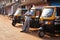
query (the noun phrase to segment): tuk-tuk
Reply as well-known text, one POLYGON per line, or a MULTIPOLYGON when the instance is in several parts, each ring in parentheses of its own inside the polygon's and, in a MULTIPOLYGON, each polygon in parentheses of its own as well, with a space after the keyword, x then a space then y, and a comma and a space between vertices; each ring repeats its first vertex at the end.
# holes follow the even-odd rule
POLYGON ((60 6, 45 6, 42 11, 42 13, 40 17, 40 23, 41 27, 39 29, 39 36, 41 37, 45 37, 43 36, 47 33, 51 34, 51 36, 54 36, 56 34, 60 34, 60 26, 59 28, 60 24, 60 6))
POLYGON ((17 9, 13 17, 12 24, 14 26, 18 23, 20 23, 24 22, 24 18, 23 14, 28 10, 26 9, 17 8, 17 9))
MULTIPOLYGON (((31 9, 31 10, 34 10, 34 13, 33 16, 31 16, 32 19, 31 19, 31 21, 30 21, 30 26, 31 28, 39 28, 40 27, 39 20, 40 19, 40 16, 42 11, 41 8, 35 8, 35 9, 31 9)), ((17 15, 17 16, 14 16, 14 18, 12 22, 12 24, 14 26, 16 25, 16 23, 20 23, 20 19, 22 21, 21 19, 26 19, 21 15, 19 16, 17 15), (22 16, 22 17, 21 16, 22 16), (20 18, 21 17, 21 18, 20 18)), ((26 11, 23 14, 24 14, 26 11)), ((25 10, 25 9, 24 9, 25 10)), ((16 13, 17 13, 17 12, 16 13)), ((22 13, 21 13, 22 14, 22 13)))
POLYGON ((32 18, 30 22, 30 27, 33 28, 39 28, 40 27, 40 23, 39 22, 40 16, 42 11, 41 8, 36 8, 31 10, 34 10, 34 15, 30 18, 32 18))

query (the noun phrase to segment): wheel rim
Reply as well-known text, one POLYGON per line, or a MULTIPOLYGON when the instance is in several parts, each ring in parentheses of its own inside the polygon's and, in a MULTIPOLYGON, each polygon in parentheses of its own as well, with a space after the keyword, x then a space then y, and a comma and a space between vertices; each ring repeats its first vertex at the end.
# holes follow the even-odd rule
POLYGON ((42 31, 39 33, 40 37, 43 37, 44 36, 44 32, 42 31))
POLYGON ((15 24, 17 23, 12 23, 13 26, 17 25, 15 24))

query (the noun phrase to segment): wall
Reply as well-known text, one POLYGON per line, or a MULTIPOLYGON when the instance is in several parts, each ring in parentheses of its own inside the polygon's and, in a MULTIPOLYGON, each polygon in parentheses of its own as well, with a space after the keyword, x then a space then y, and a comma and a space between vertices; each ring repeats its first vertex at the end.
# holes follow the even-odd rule
POLYGON ((18 2, 17 4, 16 2, 17 1, 19 0, 8 0, 11 2, 9 3, 14 3, 15 1, 16 4, 15 4, 11 6, 6 7, 6 14, 11 15, 15 12, 18 7, 18 2))

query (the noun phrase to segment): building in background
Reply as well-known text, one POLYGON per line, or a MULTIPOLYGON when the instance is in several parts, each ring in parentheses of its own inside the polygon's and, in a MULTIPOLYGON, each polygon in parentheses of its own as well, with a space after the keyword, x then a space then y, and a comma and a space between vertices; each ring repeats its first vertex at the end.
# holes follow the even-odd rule
MULTIPOLYGON (((15 13, 15 12, 19 5, 22 7, 20 8, 27 9, 28 6, 26 6, 32 4, 37 8, 42 8, 42 7, 50 5, 51 6, 57 5, 58 7, 60 5, 60 1, 58 0, 0 0, 0 8, 3 8, 5 10, 1 12, 3 13, 4 11, 4 14, 11 14, 15 13)), ((1 11, 1 10, 0 9, 0 11, 1 11)))
POLYGON ((10 4, 12 4, 6 7, 6 12, 9 14, 7 15, 12 15, 16 10, 18 6, 19 5, 18 0, 10 0, 10 4))
POLYGON ((41 7, 49 5, 48 4, 47 0, 21 0, 21 6, 26 8, 26 6, 30 4, 33 4, 37 7, 41 7))
MULTIPOLYGON (((35 5, 36 8, 43 8, 45 6, 60 6, 60 0, 21 0, 21 7, 23 8, 27 8, 29 6, 26 6, 32 4, 35 5)), ((37 11, 37 13, 38 13, 38 12, 37 11)))
POLYGON ((19 1, 18 3, 19 0, 1 0, 0 2, 0 4, 1 2, 0 7, 3 9, 2 14, 13 14, 16 10, 19 4, 19 1))
MULTIPOLYGON (((27 9, 27 7, 31 4, 37 8, 37 9, 41 9, 45 6, 48 6, 48 4, 47 0, 21 0, 21 6, 23 10, 24 8, 27 9)), ((41 12, 37 11, 36 11, 37 15, 41 12)))
POLYGON ((60 6, 60 0, 21 0, 21 4, 22 8, 26 8, 26 6, 30 4, 33 4, 37 7, 41 7, 50 5, 48 6, 60 6))

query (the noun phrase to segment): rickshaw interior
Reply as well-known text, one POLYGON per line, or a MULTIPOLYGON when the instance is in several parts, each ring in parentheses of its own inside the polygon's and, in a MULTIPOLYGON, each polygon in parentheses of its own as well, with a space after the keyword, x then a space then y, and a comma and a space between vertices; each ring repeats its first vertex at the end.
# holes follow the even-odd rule
POLYGON ((58 7, 56 11, 57 11, 57 14, 55 15, 60 16, 60 7, 58 7))
POLYGON ((42 10, 40 9, 35 9, 34 14, 32 17, 32 20, 30 22, 30 27, 35 28, 39 28, 40 26, 39 21, 42 10))
MULTIPOLYGON (((55 30, 60 31, 60 26, 59 28, 60 24, 60 7, 57 7, 56 12, 55 24, 55 30)), ((60 33, 60 32, 59 31, 59 33, 60 33)))

